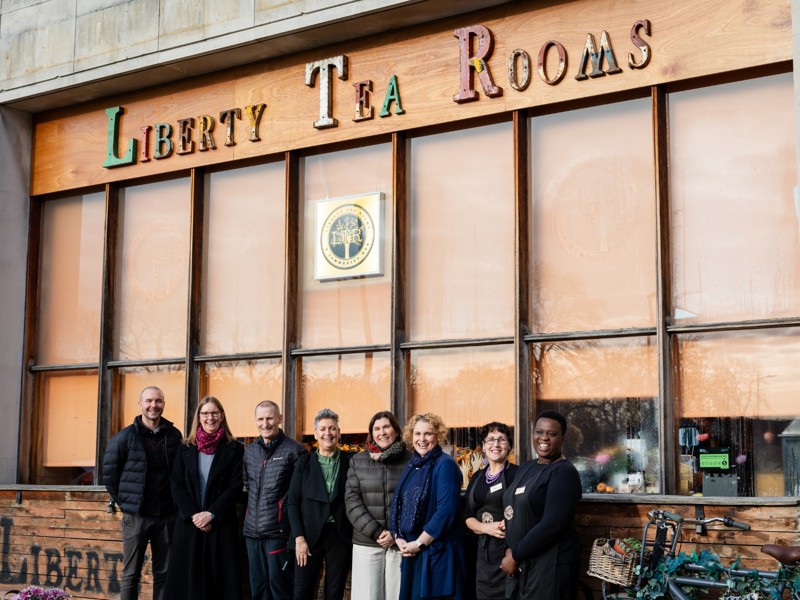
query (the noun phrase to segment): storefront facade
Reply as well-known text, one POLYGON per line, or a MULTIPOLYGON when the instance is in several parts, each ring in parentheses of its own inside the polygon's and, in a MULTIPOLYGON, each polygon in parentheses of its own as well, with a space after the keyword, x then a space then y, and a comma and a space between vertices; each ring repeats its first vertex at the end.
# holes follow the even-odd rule
POLYGON ((348 443, 358 444, 374 411, 390 409, 403 419, 417 412, 436 412, 451 428, 451 444, 469 476, 479 426, 494 419, 514 424, 517 461, 531 457, 530 419, 543 408, 560 409, 570 421, 569 452, 581 474, 587 498, 631 504, 638 495, 724 499, 740 506, 790 505, 800 493, 800 403, 800 202, 797 191, 797 111, 791 2, 513 2, 323 45, 198 76, 30 114, 3 110, 3 212, 11 217, 3 299, 10 309, 3 318, 5 406, 2 477, 11 487, 94 485, 107 439, 134 418, 140 388, 156 384, 166 392, 166 417, 186 428, 200 396, 218 396, 237 437, 253 437, 253 405, 267 397, 283 405, 286 431, 299 438, 310 433, 315 411, 327 406, 339 412, 348 443), (31 128, 31 141, 10 135, 31 128))

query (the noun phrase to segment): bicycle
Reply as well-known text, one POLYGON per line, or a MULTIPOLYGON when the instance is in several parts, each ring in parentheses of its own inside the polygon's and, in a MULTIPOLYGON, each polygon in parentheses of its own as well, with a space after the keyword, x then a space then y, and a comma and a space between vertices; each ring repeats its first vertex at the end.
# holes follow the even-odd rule
POLYGON ((601 588, 604 600, 621 597, 606 592, 606 582, 615 583, 625 589, 625 595, 645 600, 655 598, 669 597, 675 600, 689 600, 697 590, 721 590, 724 598, 762 598, 781 599, 786 590, 792 600, 800 600, 800 546, 763 545, 761 551, 779 561, 780 567, 775 572, 743 568, 738 559, 729 567, 722 566, 719 556, 708 550, 690 555, 677 551, 681 541, 681 533, 684 523, 704 527, 713 523, 720 523, 726 527, 749 531, 750 526, 728 517, 688 518, 660 509, 648 512, 648 521, 645 525, 638 554, 638 562, 634 570, 632 558, 620 555, 614 556, 605 549, 600 550, 605 554, 602 565, 627 563, 628 569, 623 571, 599 568, 593 563, 598 547, 593 547, 589 574, 603 580, 601 588))

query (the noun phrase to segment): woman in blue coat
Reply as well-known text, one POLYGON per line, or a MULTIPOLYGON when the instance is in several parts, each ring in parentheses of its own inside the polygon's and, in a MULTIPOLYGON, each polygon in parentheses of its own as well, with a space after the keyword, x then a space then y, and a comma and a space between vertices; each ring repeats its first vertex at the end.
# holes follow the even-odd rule
POLYGON ((390 530, 402 555, 400 600, 415 600, 431 598, 461 600, 463 593, 463 557, 461 547, 461 523, 459 517, 459 509, 462 474, 454 459, 443 452, 441 444, 446 443, 447 429, 439 416, 429 413, 412 417, 404 429, 404 437, 413 450, 412 458, 398 481, 392 505, 390 530))

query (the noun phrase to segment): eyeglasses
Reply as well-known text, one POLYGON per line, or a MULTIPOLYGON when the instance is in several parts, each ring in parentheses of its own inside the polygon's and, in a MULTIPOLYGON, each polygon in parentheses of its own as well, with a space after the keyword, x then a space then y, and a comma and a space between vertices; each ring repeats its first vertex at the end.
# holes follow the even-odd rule
POLYGON ((497 438, 487 438, 483 440, 484 444, 490 446, 495 444, 504 445, 508 443, 508 439, 504 437, 497 438))
POLYGON ((210 417, 214 418, 218 418, 220 416, 221 412, 222 411, 212 411, 202 412, 202 410, 199 414, 201 417, 206 418, 210 417))

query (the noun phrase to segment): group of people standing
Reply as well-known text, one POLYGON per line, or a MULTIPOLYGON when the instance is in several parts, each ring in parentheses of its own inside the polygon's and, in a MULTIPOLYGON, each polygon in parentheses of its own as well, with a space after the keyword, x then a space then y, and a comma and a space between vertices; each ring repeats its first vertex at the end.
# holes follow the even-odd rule
POLYGON ((145 550, 151 544, 154 600, 211 599, 239 600, 242 596, 237 500, 246 488, 247 504, 242 532, 248 561, 251 594, 254 600, 313 600, 324 567, 324 599, 341 600, 351 571, 351 600, 445 600, 476 596, 477 600, 534 599, 570 600, 575 597, 580 549, 572 521, 582 492, 577 471, 561 452, 567 422, 558 412, 546 411, 537 417, 533 437, 537 458, 518 467, 509 461, 514 442, 508 425, 492 421, 480 430, 486 466, 473 475, 462 502, 462 471, 445 449, 448 430, 439 416, 430 413, 414 415, 403 429, 391 412, 381 411, 370 419, 366 450, 353 454, 340 449, 339 415, 329 409, 320 410, 314 421, 314 452, 284 434, 279 406, 270 400, 259 403, 254 411, 259 437, 246 447, 234 439, 218 398, 204 397, 197 406, 189 436, 183 439, 174 425, 163 418, 164 394, 158 387, 147 387, 140 395, 141 416, 110 440, 104 460, 103 480, 113 500, 122 508, 123 568, 120 599, 137 599, 145 550), (465 564, 462 535, 467 528, 478 536, 475 567, 465 564))

